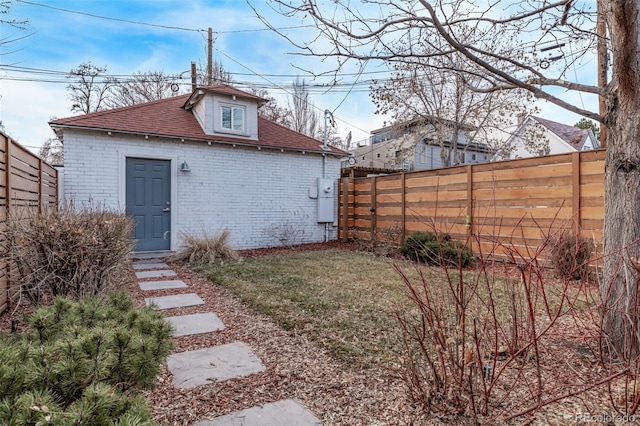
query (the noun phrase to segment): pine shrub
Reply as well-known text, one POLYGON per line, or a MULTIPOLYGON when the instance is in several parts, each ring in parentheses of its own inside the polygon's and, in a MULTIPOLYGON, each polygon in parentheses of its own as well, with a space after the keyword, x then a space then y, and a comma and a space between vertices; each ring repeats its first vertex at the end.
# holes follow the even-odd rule
POLYGON ((587 276, 588 272, 589 262, 592 252, 592 246, 589 240, 569 233, 563 233, 557 240, 552 249, 552 263, 557 275, 562 279, 573 280, 581 280, 587 276))
POLYGON ((447 265, 452 265, 466 267, 471 263, 472 255, 470 249, 458 241, 452 240, 449 234, 437 234, 430 232, 423 232, 419 231, 406 238, 401 248, 401 252, 403 256, 412 260, 438 266, 447 265))
POLYGON ((71 204, 55 209, 47 209, 41 212, 14 211, 6 221, 6 237, 0 253, 2 260, 10 264, 24 295, 35 303, 52 299, 57 296, 68 296, 77 300, 94 295, 107 293, 116 289, 124 282, 130 266, 128 256, 133 248, 132 234, 134 227, 132 219, 120 213, 93 206, 77 209, 71 204))
POLYGON ((117 292, 106 298, 93 297, 80 302, 58 297, 52 305, 36 309, 27 319, 31 331, 23 335, 0 336, 0 424, 107 425, 152 425, 150 411, 144 399, 136 392, 152 386, 162 364, 172 349, 171 328, 161 314, 148 308, 135 310, 132 299, 124 293, 117 292))

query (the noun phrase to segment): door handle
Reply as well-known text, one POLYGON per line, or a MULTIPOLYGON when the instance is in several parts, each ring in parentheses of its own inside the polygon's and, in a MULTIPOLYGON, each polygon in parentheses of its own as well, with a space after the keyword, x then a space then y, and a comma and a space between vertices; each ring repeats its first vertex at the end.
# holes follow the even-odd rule
POLYGON ((168 207, 166 208, 165 208, 161 211, 166 212, 170 212, 170 208, 168 207))

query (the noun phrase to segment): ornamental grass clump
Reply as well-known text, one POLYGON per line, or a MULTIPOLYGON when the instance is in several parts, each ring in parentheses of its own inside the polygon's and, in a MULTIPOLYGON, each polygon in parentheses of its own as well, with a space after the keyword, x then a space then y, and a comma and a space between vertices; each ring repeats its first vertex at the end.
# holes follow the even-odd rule
POLYGON ((213 263, 218 261, 231 260, 237 260, 240 258, 237 252, 231 246, 229 242, 230 231, 226 229, 211 236, 205 231, 198 235, 191 233, 182 233, 182 242, 180 250, 170 258, 170 261, 198 263, 213 263))
POLYGON ((152 425, 150 409, 138 391, 152 386, 162 364, 172 349, 172 329, 161 314, 148 308, 136 309, 130 297, 118 291, 107 298, 90 298, 79 303, 66 298, 56 298, 53 305, 36 309, 27 319, 31 330, 23 335, 1 336, 0 346, 0 424, 105 425, 152 425))
POLYGON ((130 268, 129 254, 133 248, 132 234, 134 227, 132 219, 119 212, 94 206, 76 208, 70 203, 57 209, 52 208, 37 212, 13 210, 7 219, 5 236, 0 253, 1 259, 11 266, 11 271, 25 296, 33 302, 47 301, 59 296, 68 296, 76 300, 95 295, 108 293, 120 287, 125 281, 130 268))

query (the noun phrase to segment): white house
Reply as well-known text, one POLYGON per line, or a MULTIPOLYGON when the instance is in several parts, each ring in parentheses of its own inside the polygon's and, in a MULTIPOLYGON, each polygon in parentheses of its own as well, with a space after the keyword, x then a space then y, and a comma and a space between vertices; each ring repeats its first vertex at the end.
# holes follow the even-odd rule
POLYGON ((523 158, 588 150, 599 148, 599 144, 591 129, 583 129, 534 116, 529 115, 519 123, 515 131, 506 141, 506 146, 511 147, 510 158, 523 158))
POLYGON ((335 184, 340 172, 340 159, 347 153, 257 116, 258 109, 266 100, 226 85, 199 87, 193 93, 137 105, 55 120, 49 123, 64 144, 64 197, 77 205, 92 202, 124 211, 136 219, 136 252, 179 250, 182 234, 211 235, 228 228, 232 245, 240 249, 323 241, 337 238, 335 184))
MULTIPOLYGON (((400 128, 390 126, 372 131, 370 139, 351 150, 350 166, 357 167, 411 171, 429 170, 443 167, 443 156, 447 157, 453 145, 450 140, 440 140, 443 135, 436 131, 433 124, 421 124, 414 122, 400 128)), ((458 135, 455 158, 450 159, 450 165, 483 163, 491 160, 493 154, 487 146, 480 143, 470 142, 469 132, 473 129, 467 126, 460 126, 461 130, 458 135)), ((445 125, 444 133, 448 133, 445 125)))

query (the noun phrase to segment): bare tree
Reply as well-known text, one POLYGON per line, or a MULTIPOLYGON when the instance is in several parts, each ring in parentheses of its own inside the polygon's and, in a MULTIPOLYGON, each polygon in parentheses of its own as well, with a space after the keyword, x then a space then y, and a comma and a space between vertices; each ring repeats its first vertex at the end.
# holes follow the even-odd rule
POLYGON ((63 143, 57 138, 49 138, 41 147, 39 150, 38 155, 40 158, 52 165, 64 165, 63 143))
MULTIPOLYGON (((605 164, 604 257, 601 293, 605 301, 603 330, 617 353, 629 359, 640 354, 640 272, 640 158, 640 18, 640 2, 623 0, 598 1, 598 8, 606 23, 613 58, 612 79, 606 88, 569 80, 567 70, 581 58, 574 52, 593 50, 600 36, 595 33, 595 14, 588 3, 571 0, 543 1, 496 1, 479 3, 460 0, 419 0, 414 2, 363 0, 357 5, 345 0, 323 3, 314 0, 288 1, 273 0, 283 15, 312 19, 319 32, 307 40, 295 39, 282 34, 304 54, 336 59, 337 70, 350 60, 361 62, 379 60, 394 63, 406 63, 458 53, 484 71, 482 76, 489 91, 525 90, 535 96, 607 126, 607 150, 605 164), (567 101, 558 92, 575 91, 603 96, 608 107, 603 115, 567 101), (545 44, 554 51, 554 56, 545 57, 537 47, 545 44), (563 43, 583 43, 580 49, 562 48, 563 43), (328 43, 316 42, 321 37, 328 43), (412 48, 420 46, 416 54, 412 48)), ((455 70, 464 73, 466 69, 455 70)))
POLYGON ((289 112, 286 108, 279 106, 276 99, 265 89, 255 88, 251 88, 248 92, 265 99, 268 101, 258 109, 258 113, 261 117, 286 127, 290 127, 289 112))
POLYGON ((292 88, 292 92, 288 103, 289 117, 290 122, 289 126, 291 129, 308 136, 321 139, 322 131, 319 115, 309 97, 310 96, 309 89, 304 79, 296 78, 293 83, 292 88))
MULTIPOLYGON (((26 19, 5 19, 0 19, 0 24, 5 24, 12 27, 17 29, 24 30, 29 21, 26 19)), ((0 17, 6 16, 10 13, 10 9, 12 4, 12 0, 2 0, 0 3, 0 17)), ((0 42, 0 44, 4 44, 13 40, 3 38, 0 42)))
MULTIPOLYGON (((107 66, 101 67, 96 66, 89 62, 80 64, 77 68, 70 71, 68 78, 71 82, 67 87, 72 104, 71 112, 88 113, 99 111, 104 109, 122 107, 166 98, 187 92, 180 88, 175 78, 160 71, 137 72, 127 78, 116 78, 107 74, 107 66)), ((214 83, 231 83, 231 76, 219 62, 214 62, 214 83)), ((206 71, 201 68, 197 72, 197 80, 200 85, 206 84, 206 71)))
POLYGON ((107 67, 99 67, 94 65, 88 61, 71 70, 67 77, 71 82, 67 87, 72 104, 71 111, 86 114, 102 110, 106 107, 105 99, 109 96, 109 91, 115 84, 114 80, 106 77, 107 67))
MULTIPOLYGON (((214 59, 212 62, 212 81, 214 85, 219 84, 231 84, 233 80, 230 72, 225 69, 223 65, 220 61, 214 59)), ((197 69, 197 84, 200 86, 206 86, 208 81, 207 76, 207 65, 199 61, 197 69)))
MULTIPOLYGON (((445 57, 432 58, 429 66, 425 66, 418 61, 414 63, 395 63, 392 78, 372 84, 370 95, 377 108, 375 113, 391 115, 392 124, 396 127, 410 126, 421 131, 415 134, 415 142, 426 140, 433 144, 440 146, 441 163, 445 167, 452 166, 473 142, 485 145, 491 152, 503 157, 507 156, 511 147, 506 146, 503 131, 512 126, 512 117, 526 113, 527 106, 531 101, 529 96, 521 91, 509 91, 501 92, 485 91, 486 86, 482 74, 483 70, 477 70, 478 75, 457 72, 464 60, 455 53, 445 57)), ((469 70, 474 64, 467 64, 465 69, 469 70)), ((540 139, 535 139, 535 143, 541 143, 540 139)))
POLYGON ((134 74, 132 78, 119 80, 115 79, 110 80, 113 84, 109 89, 105 101, 106 108, 115 108, 167 98, 179 94, 179 86, 172 86, 172 78, 161 71, 151 71, 143 73, 139 72, 134 74))

